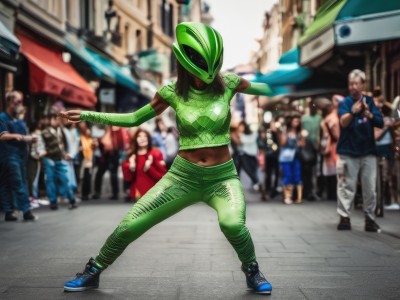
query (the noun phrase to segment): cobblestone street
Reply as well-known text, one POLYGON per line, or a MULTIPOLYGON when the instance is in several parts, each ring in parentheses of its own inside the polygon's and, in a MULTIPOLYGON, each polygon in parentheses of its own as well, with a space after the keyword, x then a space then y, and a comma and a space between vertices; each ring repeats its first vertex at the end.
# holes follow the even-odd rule
MULTIPOLYGON (((65 205, 55 212, 42 208, 35 210, 40 219, 34 223, 10 223, 0 222, 1 254, 0 299, 207 299, 242 299, 263 297, 246 291, 245 281, 236 255, 220 231, 215 211, 202 204, 192 206, 155 227, 131 245, 117 261, 101 277, 100 289, 81 293, 64 293, 62 287, 64 282, 81 270, 89 257, 94 255, 130 206, 120 201, 101 200, 84 203, 77 210, 69 211, 65 205)), ((247 191, 247 223, 254 240, 261 269, 273 285, 272 299, 398 299, 400 294, 400 239, 396 235, 399 231, 400 212, 387 212, 385 218, 376 220, 384 231, 380 234, 364 233, 362 211, 356 210, 352 218, 353 230, 349 232, 338 232, 335 227, 338 220, 333 202, 307 202, 301 205, 284 206, 278 199, 262 204, 255 193, 247 191)))

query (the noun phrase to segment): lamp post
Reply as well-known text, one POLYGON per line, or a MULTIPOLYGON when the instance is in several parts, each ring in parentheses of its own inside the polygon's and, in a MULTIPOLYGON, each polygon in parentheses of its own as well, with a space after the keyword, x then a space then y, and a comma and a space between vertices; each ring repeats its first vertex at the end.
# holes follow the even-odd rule
POLYGON ((113 8, 113 1, 111 0, 108 3, 109 6, 108 7, 106 11, 105 10, 105 15, 104 15, 106 19, 107 23, 107 31, 110 32, 111 30, 111 19, 117 16, 117 14, 115 10, 113 8))

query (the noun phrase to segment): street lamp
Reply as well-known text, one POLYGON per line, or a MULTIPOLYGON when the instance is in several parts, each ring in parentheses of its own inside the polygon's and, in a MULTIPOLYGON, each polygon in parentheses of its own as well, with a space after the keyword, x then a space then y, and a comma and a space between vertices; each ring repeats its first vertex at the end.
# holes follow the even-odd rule
POLYGON ((114 10, 112 6, 113 6, 113 1, 111 0, 108 3, 109 6, 105 12, 105 16, 107 23, 107 31, 110 32, 111 30, 111 19, 117 16, 117 14, 115 10, 114 10))

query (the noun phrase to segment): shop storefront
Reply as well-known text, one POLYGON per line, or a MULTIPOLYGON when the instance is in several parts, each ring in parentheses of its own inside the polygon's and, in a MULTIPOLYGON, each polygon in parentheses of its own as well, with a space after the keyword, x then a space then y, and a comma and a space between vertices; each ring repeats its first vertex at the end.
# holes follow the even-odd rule
POLYGON ((393 98, 398 91, 399 81, 396 77, 400 73, 399 59, 395 52, 399 50, 400 30, 400 1, 390 1, 372 0, 367 3, 362 0, 328 0, 320 8, 313 23, 309 26, 299 42, 300 52, 300 65, 316 68, 328 69, 346 74, 352 69, 357 68, 365 70, 367 79, 366 85, 367 89, 372 90, 379 86, 386 98, 393 98))
POLYGON ((95 109, 102 111, 106 111, 111 112, 115 111, 122 112, 135 111, 140 107, 147 103, 140 93, 140 88, 138 84, 133 78, 129 66, 120 66, 104 55, 86 46, 84 42, 80 41, 74 43, 70 40, 66 40, 66 48, 72 53, 72 65, 88 80, 92 80, 97 82, 97 88, 96 92, 99 102, 95 109))
POLYGON ((21 52, 25 59, 27 68, 21 74, 21 81, 27 81, 28 89, 30 96, 30 109, 36 111, 33 117, 38 117, 37 114, 42 115, 47 113, 50 106, 56 101, 63 101, 67 107, 92 108, 96 105, 97 99, 93 90, 89 85, 75 70, 70 64, 63 61, 61 50, 54 49, 29 36, 19 32, 17 36, 21 43, 21 52), (39 101, 41 105, 35 105, 35 100, 39 101))

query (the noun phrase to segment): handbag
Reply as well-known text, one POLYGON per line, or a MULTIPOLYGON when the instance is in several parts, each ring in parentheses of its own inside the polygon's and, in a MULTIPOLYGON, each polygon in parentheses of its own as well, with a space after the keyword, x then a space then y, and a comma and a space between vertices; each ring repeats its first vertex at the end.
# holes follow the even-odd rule
POLYGON ((317 154, 315 149, 312 143, 309 139, 306 139, 305 144, 306 145, 302 148, 300 148, 300 158, 302 162, 305 162, 310 163, 315 162, 317 158, 317 154))
POLYGON ((284 148, 280 150, 279 157, 279 162, 282 163, 287 162, 291 162, 294 160, 296 153, 296 149, 294 148, 284 148))

